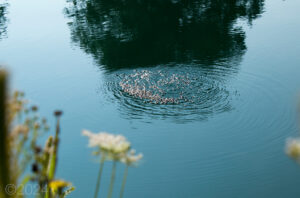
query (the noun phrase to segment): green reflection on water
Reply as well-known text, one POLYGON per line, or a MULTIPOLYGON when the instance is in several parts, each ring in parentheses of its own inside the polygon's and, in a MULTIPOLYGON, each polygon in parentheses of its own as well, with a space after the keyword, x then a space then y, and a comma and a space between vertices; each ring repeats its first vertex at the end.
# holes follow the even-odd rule
POLYGON ((180 63, 194 62, 208 64, 213 64, 217 62, 227 62, 235 57, 243 55, 246 49, 245 40, 245 34, 241 27, 236 26, 236 21, 243 18, 250 23, 259 16, 263 9, 263 0, 222 0, 218 1, 206 0, 128 0, 124 1, 114 0, 73 0, 65 11, 66 15, 72 20, 69 24, 71 29, 72 41, 78 45, 87 53, 92 55, 98 64, 103 66, 109 70, 113 70, 121 68, 148 66, 173 62, 180 63))
POLYGON ((250 24, 255 18, 259 17, 263 10, 263 0, 222 0, 218 1, 208 0, 103 0, 74 0, 69 2, 69 6, 65 9, 65 13, 71 21, 69 23, 72 41, 87 53, 93 56, 96 63, 108 72, 105 79, 107 83, 105 85, 109 91, 106 95, 112 95, 112 100, 120 101, 120 111, 129 116, 129 119, 142 118, 148 115, 161 119, 168 118, 181 122, 206 119, 214 114, 231 110, 230 99, 235 90, 226 86, 226 79, 238 72, 238 66, 246 50, 245 33, 238 21, 242 19, 250 24), (168 82, 168 87, 159 94, 155 94, 157 90, 150 90, 151 86, 159 87, 161 72, 173 74, 176 79, 180 76, 188 80, 189 84, 186 88, 176 88, 176 83, 172 86, 168 82), (130 87, 127 91, 121 90, 119 77, 123 75, 136 76, 135 71, 127 71, 119 69, 135 68, 148 67, 149 78, 145 85, 142 79, 135 79, 133 84, 125 82, 125 85, 130 87), (150 93, 160 100, 175 100, 179 97, 181 102, 171 105, 145 103, 147 97, 145 93, 150 93), (176 95, 175 99, 169 96, 176 95))
POLYGON ((4 3, 0 3, 0 41, 1 39, 4 35, 6 35, 7 24, 7 20, 6 13, 8 4, 4 3))

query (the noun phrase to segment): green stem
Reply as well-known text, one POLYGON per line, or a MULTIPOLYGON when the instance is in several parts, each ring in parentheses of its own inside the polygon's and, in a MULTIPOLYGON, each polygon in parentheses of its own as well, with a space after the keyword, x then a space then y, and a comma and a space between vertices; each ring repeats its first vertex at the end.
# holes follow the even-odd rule
POLYGON ((120 194, 120 198, 123 198, 123 196, 125 188, 126 180, 127 180, 128 170, 129 166, 127 165, 125 169, 122 183, 120 194))
POLYGON ((51 198, 52 196, 51 192, 49 191, 51 190, 49 186, 49 182, 54 179, 57 163, 57 156, 59 140, 60 126, 60 121, 58 116, 57 115, 56 131, 55 136, 53 142, 53 152, 51 156, 50 162, 49 166, 48 179, 49 180, 47 184, 46 198, 51 198))
POLYGON ((109 188, 109 192, 107 198, 111 198, 112 197, 113 189, 114 182, 116 173, 116 169, 117 161, 114 161, 113 164, 112 172, 110 184, 109 188))
POLYGON ((50 163, 50 166, 48 176, 49 181, 53 180, 54 179, 57 163, 57 156, 59 140, 60 126, 59 118, 57 118, 56 131, 53 143, 54 145, 54 147, 50 163))
POLYGON ((96 187, 95 191, 94 198, 97 198, 100 188, 101 178, 103 170, 105 158, 105 156, 106 155, 102 154, 100 165, 100 167, 98 175, 96 187))
POLYGON ((49 183, 46 188, 45 198, 50 198, 50 192, 49 183))

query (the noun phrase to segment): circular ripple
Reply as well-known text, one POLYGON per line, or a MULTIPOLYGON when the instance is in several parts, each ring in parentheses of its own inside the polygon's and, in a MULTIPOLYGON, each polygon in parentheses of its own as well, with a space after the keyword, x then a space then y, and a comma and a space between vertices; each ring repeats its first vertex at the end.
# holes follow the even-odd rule
POLYGON ((107 75, 107 83, 105 87, 113 97, 118 99, 120 103, 120 108, 125 115, 135 119, 142 118, 147 115, 153 118, 165 119, 172 118, 180 122, 206 119, 214 114, 228 111, 232 109, 230 102, 237 93, 227 85, 228 77, 234 73, 237 73, 235 69, 217 65, 211 67, 195 65, 185 66, 187 65, 177 65, 175 66, 159 66, 145 69, 131 70, 121 70, 107 75))
POLYGON ((237 87, 241 95, 239 103, 235 105, 239 112, 245 112, 232 121, 240 128, 246 130, 255 131, 264 129, 269 134, 264 137, 269 138, 269 141, 282 141, 282 135, 284 135, 295 126, 295 118, 296 118, 294 105, 290 99, 290 103, 286 103, 293 94, 289 87, 284 86, 284 83, 278 80, 274 75, 268 74, 261 75, 257 74, 243 72, 238 75, 237 87))

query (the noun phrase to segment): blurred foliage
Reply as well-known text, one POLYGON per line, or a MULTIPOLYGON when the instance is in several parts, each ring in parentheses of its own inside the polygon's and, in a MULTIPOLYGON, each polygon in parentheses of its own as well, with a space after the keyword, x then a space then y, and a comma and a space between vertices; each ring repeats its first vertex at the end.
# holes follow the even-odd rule
POLYGON ((26 185, 29 185, 29 183, 38 185, 38 192, 31 192, 37 195, 37 197, 48 197, 46 198, 62 197, 66 194, 68 194, 70 190, 74 189, 69 182, 64 185, 52 185, 61 182, 55 178, 55 174, 57 163, 57 154, 58 148, 60 127, 59 122, 62 113, 58 111, 55 112, 56 119, 57 124, 54 137, 50 136, 43 148, 40 144, 39 138, 49 132, 49 127, 46 119, 39 116, 37 106, 30 106, 28 101, 24 97, 24 93, 18 91, 14 92, 12 96, 7 96, 6 84, 7 80, 7 75, 5 71, 0 71, 0 87, 1 123, 0 147, 1 157, 0 168, 1 172, 0 177, 1 198, 12 197, 26 197, 27 194, 23 192, 26 185))
MULTIPOLYGON (((0 144, 0 198, 21 198, 34 195, 40 198, 62 198, 69 195, 75 189, 70 182, 55 178, 56 169, 57 169, 60 129, 60 118, 64 112, 55 110, 56 126, 54 132, 54 136, 49 136, 43 147, 40 144, 41 137, 48 134, 50 129, 46 119, 38 115, 39 107, 32 105, 25 99, 23 92, 15 91, 12 96, 7 95, 7 72, 0 70, 0 144), (37 192, 28 193, 25 189, 26 185, 38 185, 37 192)), ((100 187, 100 183, 104 162, 108 160, 114 162, 109 191, 108 198, 112 197, 113 190, 116 172, 116 163, 120 162, 126 165, 126 169, 124 173, 120 196, 123 197, 128 170, 128 166, 134 166, 142 159, 142 154, 136 155, 135 150, 131 150, 131 144, 123 135, 115 135, 107 133, 101 133, 95 134, 86 130, 82 133, 89 138, 89 145, 96 148, 94 154, 101 157, 101 165, 96 185, 95 198, 97 197, 100 187)))

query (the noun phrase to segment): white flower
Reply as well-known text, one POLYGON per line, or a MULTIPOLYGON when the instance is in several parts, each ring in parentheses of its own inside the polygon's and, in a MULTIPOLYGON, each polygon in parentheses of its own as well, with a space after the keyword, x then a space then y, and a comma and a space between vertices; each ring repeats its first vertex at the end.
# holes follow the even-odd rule
POLYGON ((286 152, 289 156, 293 158, 293 159, 300 160, 300 141, 299 137, 298 139, 292 139, 292 138, 287 140, 286 148, 286 152))
POLYGON ((140 161, 143 157, 143 155, 141 153, 137 155, 136 156, 136 151, 134 150, 129 150, 131 151, 127 153, 121 158, 121 162, 122 162, 128 165, 133 165, 138 163, 138 161, 140 161))
POLYGON ((89 146, 92 147, 98 147, 102 150, 106 152, 109 152, 113 154, 117 154, 128 151, 130 147, 130 143, 128 142, 124 136, 120 135, 116 135, 110 134, 106 132, 93 133, 87 130, 83 130, 82 134, 85 136, 87 136, 89 139, 89 146))

